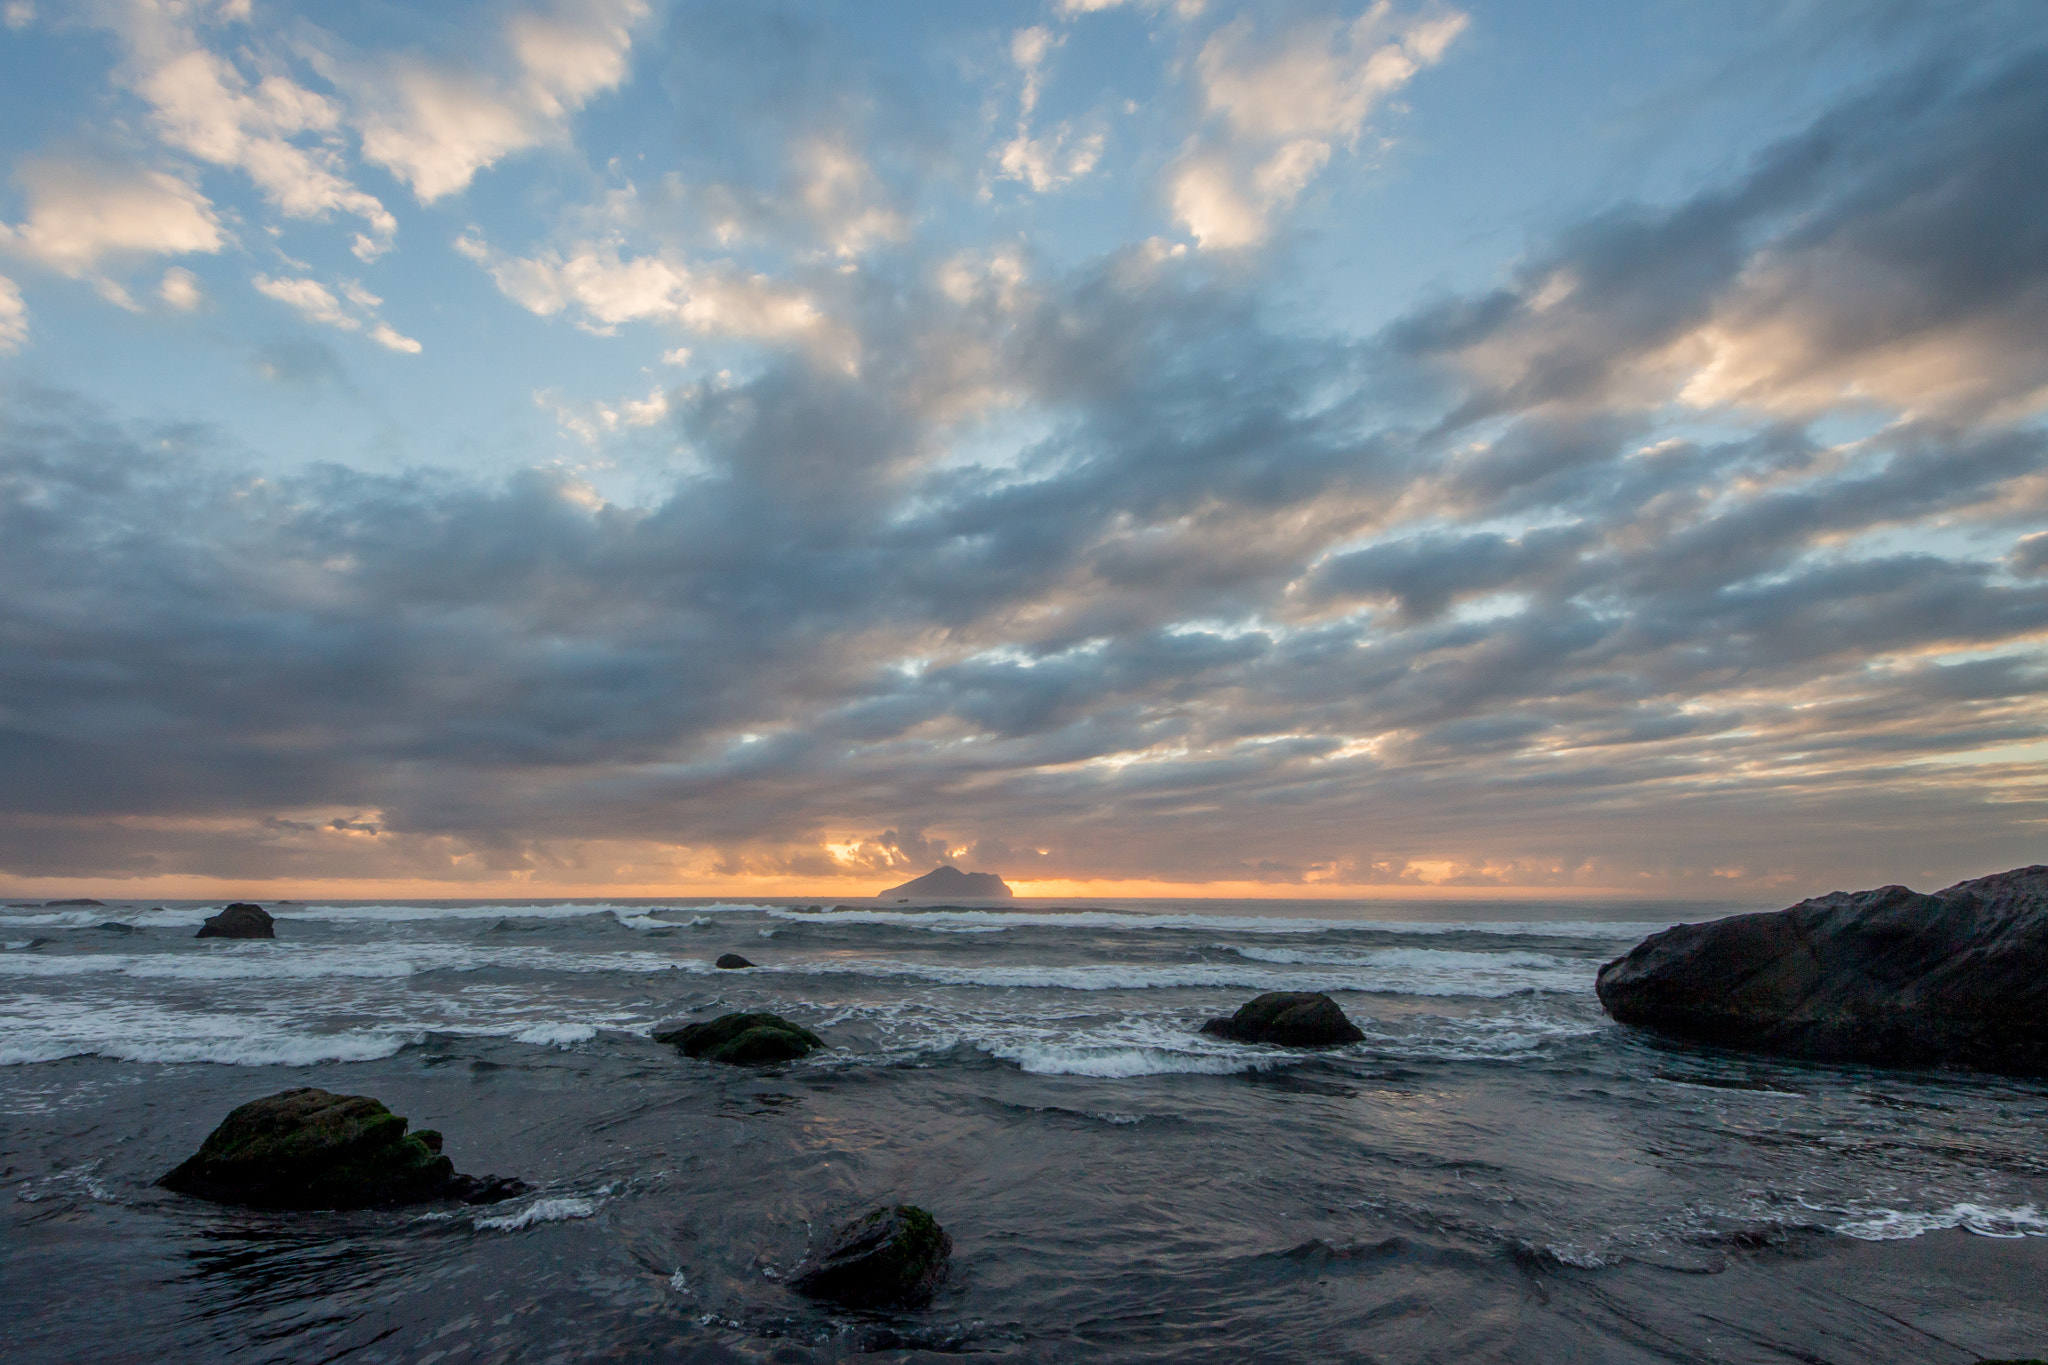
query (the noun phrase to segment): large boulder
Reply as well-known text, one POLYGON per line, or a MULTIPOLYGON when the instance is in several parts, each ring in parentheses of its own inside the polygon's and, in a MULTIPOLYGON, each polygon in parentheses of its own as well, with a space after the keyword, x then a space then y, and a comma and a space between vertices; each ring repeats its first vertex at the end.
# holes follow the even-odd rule
POLYGON ((1687 1040, 1816 1059, 1892 1065, 1949 1065, 2015 1074, 2048 1075, 2048 867, 2039 865, 1964 882, 1927 896, 1899 886, 1817 897, 1777 912, 1742 915, 1664 930, 1599 970, 1596 987, 1601 1003, 1615 1020, 1687 1040))
POLYGON ((687 1057, 738 1065, 763 1064, 797 1059, 826 1044, 817 1035, 772 1013, 757 1012, 726 1014, 715 1019, 655 1033, 654 1041, 676 1045, 687 1057))
POLYGON ((258 905, 247 903, 232 903, 214 916, 205 919, 196 937, 203 938, 274 939, 273 918, 258 905))
POLYGON ((316 1088, 297 1088, 247 1103, 233 1110, 191 1157, 156 1182, 161 1187, 223 1203, 282 1209, 344 1209, 384 1207, 455 1197, 474 1203, 491 1202, 526 1190, 523 1182, 496 1177, 457 1176, 450 1158, 441 1154, 441 1134, 430 1130, 407 1135, 408 1121, 371 1097, 338 1095, 316 1088))
POLYGON ((1317 992, 1268 992, 1240 1007, 1231 1017, 1210 1020, 1202 1026, 1202 1033, 1242 1042, 1267 1043, 1293 1047, 1319 1047, 1361 1042, 1365 1036, 1328 995, 1317 992))
POLYGON ((751 968, 756 965, 749 960, 738 954, 728 952, 718 957, 713 965, 718 969, 730 970, 751 968))
POLYGON ((857 1308, 913 1307, 928 1302, 947 1274, 953 1241, 928 1212, 910 1204, 876 1209, 842 1228, 829 1244, 797 1268, 789 1283, 799 1293, 857 1308))

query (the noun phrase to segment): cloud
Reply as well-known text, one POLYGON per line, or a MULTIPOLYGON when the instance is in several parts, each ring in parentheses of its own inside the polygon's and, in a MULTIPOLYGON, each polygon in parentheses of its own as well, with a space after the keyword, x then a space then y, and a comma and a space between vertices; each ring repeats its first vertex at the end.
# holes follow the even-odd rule
POLYGON ((497 253, 473 231, 456 240, 457 250, 488 270, 502 293, 540 317, 574 310, 591 328, 609 329, 628 322, 665 322, 697 333, 820 346, 848 361, 846 335, 832 325, 806 291, 759 273, 747 273, 728 266, 697 266, 669 252, 629 256, 619 240, 585 242, 523 258, 497 253))
POLYGON ((423 348, 418 342, 399 333, 375 314, 383 299, 365 290, 355 281, 340 282, 341 296, 312 278, 275 278, 259 273, 251 283, 262 294, 295 310, 309 322, 353 332, 368 328, 368 336, 379 345, 398 352, 416 354, 423 348))
POLYGON ((0 225, 0 247, 73 278, 91 276, 103 262, 146 256, 218 252, 226 235, 210 202, 192 184, 162 171, 77 160, 31 159, 18 166, 17 175, 26 192, 28 215, 18 226, 0 225))
POLYGON ((1169 175, 1168 196, 1173 213, 1204 249, 1237 249, 1264 241, 1274 214, 1289 207, 1322 170, 1337 149, 1354 147, 1374 109, 1443 55, 1468 21, 1457 11, 1420 16, 1397 15, 1389 0, 1379 0, 1364 15, 1349 21, 1334 17, 1304 19, 1264 33, 1248 14, 1225 25, 1207 39, 1195 61, 1196 76, 1212 129, 1198 139, 1169 175))
POLYGON ((0 275, 0 353, 9 353, 20 349, 26 342, 28 335, 28 311, 18 286, 12 279, 0 275))
MULTIPOLYGON (((762 342, 743 370, 569 412, 596 431, 650 424, 690 453, 648 497, 621 503, 567 471, 239 473, 203 430, 119 424, 81 399, 21 388, 0 409, 0 868, 14 875, 204 867, 245 876, 369 874, 568 886, 717 876, 860 877, 962 849, 1024 861, 1034 874, 1340 885, 1534 885, 1753 896, 2022 863, 2048 807, 2048 577, 2038 527, 2048 440, 2033 412, 2029 321, 2013 310, 2048 270, 2035 235, 1989 189, 2029 169, 2048 86, 2024 55, 1996 69, 1916 71, 1824 116, 1741 169, 1672 203, 1612 205, 1538 243, 1497 285, 1438 298, 1369 338, 1293 330, 1232 272, 1146 243, 1066 265, 1011 244, 909 243, 904 268, 769 276, 703 261, 637 222, 514 256, 470 232, 458 244, 522 308, 600 328, 649 323, 762 342), (1806 349, 1702 411, 1687 388, 1712 362, 1704 329, 1792 316, 1806 349), (1863 363, 1919 336, 2002 337, 2009 354, 1966 394, 1863 363), (1830 280, 1878 278, 1898 293, 1836 298, 1830 280), (816 361, 834 328, 859 372, 816 361)), ((258 281, 301 315, 366 333, 375 297, 303 270, 258 281)), ((318 352, 272 350, 279 379, 325 374, 318 352)), ((1259 162, 1300 131, 1261 123, 1259 162)), ((1343 83, 1309 103, 1350 117, 1343 83)))
POLYGON ((1045 193, 1090 174, 1100 162, 1106 137, 1101 131, 1078 132, 1070 120, 1064 120, 1042 135, 1032 136, 1031 123, 1041 93, 1046 64, 1053 51, 1065 40, 1040 25, 1018 30, 1011 40, 1011 57, 1021 76, 1018 114, 1013 137, 996 152, 1001 178, 1023 181, 1036 193, 1045 193))
POLYGON ((1965 85, 1930 71, 1914 72, 1840 108, 1774 148, 1738 181, 1667 208, 1622 206, 1582 225, 1500 291, 1427 311, 1404 324, 1401 345, 1454 364, 1474 385, 1458 420, 1549 405, 1682 403, 1799 419, 1842 406, 1940 418, 2035 412, 2048 397, 2048 331, 2039 302, 2048 296, 2048 252, 2032 225, 2043 194, 2010 178, 2013 158, 2048 134, 2048 111, 2034 91, 2048 75, 2048 57, 2030 52, 1987 80, 1965 85))
POLYGON ((624 80, 635 28, 650 13, 646 0, 558 0, 547 7, 518 10, 482 42, 472 61, 434 63, 415 57, 329 60, 328 70, 353 93, 364 158, 389 169, 427 204, 468 187, 475 175, 508 155, 563 140, 569 118, 594 97, 624 80))
POLYGON ((165 271, 158 289, 159 298, 167 305, 180 311, 193 311, 206 302, 206 296, 196 274, 182 267, 171 267, 165 271))
MULTIPOLYGON (((356 237, 355 254, 369 260, 389 247, 397 224, 378 199, 355 186, 341 172, 342 152, 335 139, 342 113, 333 101, 274 71, 251 84, 232 60, 210 49, 201 40, 198 27, 209 17, 202 9, 165 0, 138 0, 110 9, 111 25, 126 48, 125 81, 151 108, 152 121, 165 144, 210 163, 242 171, 278 210, 291 218, 320 219, 338 211, 364 219, 370 233, 356 237), (318 140, 309 147, 293 140, 308 135, 318 140)), ((219 17, 230 21, 247 16, 227 8, 219 17)))

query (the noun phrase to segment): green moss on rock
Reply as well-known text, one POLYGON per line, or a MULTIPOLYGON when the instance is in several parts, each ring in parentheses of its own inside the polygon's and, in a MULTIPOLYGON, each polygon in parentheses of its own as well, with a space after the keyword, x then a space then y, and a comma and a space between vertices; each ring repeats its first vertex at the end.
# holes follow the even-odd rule
POLYGON ((716 1019, 654 1034, 655 1041, 673 1044, 689 1057, 737 1065, 754 1065, 797 1059, 826 1044, 817 1035, 770 1012, 730 1013, 716 1019))
POLYGON ((317 1088, 299 1088, 247 1103, 232 1111, 195 1154, 157 1182, 161 1187, 225 1203, 283 1209, 343 1209, 393 1206, 443 1197, 455 1175, 451 1159, 438 1153, 439 1134, 407 1135, 407 1121, 371 1097, 338 1095, 317 1088))

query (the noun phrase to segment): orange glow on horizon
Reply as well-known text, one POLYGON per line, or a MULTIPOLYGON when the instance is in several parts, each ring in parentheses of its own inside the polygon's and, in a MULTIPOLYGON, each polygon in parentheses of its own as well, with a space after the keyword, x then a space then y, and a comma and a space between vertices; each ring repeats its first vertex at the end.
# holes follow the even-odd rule
MULTIPOLYGON (((43 880, 0 891, 0 901, 33 902, 85 897, 124 902, 151 900, 222 901, 239 899, 271 904, 281 901, 507 901, 680 899, 866 901, 876 899, 879 878, 756 877, 674 881, 656 884, 537 883, 525 880, 461 882, 414 879, 225 879, 195 876, 160 876, 134 880, 94 877, 43 880)), ((1574 900, 1657 895, 1641 887, 1388 884, 1297 884, 1243 881, 1179 882, 1145 879, 1021 879, 1008 882, 1018 897, 1035 900, 1184 899, 1359 900, 1574 900)))

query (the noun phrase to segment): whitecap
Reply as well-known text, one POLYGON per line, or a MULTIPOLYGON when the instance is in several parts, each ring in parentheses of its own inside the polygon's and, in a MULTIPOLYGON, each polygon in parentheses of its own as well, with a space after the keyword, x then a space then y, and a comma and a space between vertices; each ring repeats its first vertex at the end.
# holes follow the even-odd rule
POLYGON ((597 1036, 598 1030, 594 1026, 582 1024, 552 1023, 532 1025, 512 1035, 516 1041, 529 1044, 562 1046, 574 1043, 590 1041, 597 1036))
POLYGON ((2031 1236, 2048 1236, 2048 1220, 2033 1203, 2012 1207, 1993 1207, 1970 1203, 1957 1203, 1938 1210, 1916 1212, 1885 1209, 1862 1211, 1861 1216, 1835 1226, 1834 1231, 1862 1240, 1875 1241, 1914 1239, 1928 1232, 1960 1228, 1980 1236, 2009 1239, 2031 1236))
POLYGON ((600 1200, 586 1197, 552 1197, 539 1200, 512 1214, 477 1218, 472 1225, 479 1230, 514 1232, 539 1224, 589 1218, 597 1212, 600 1200))

